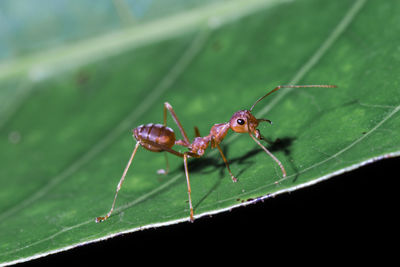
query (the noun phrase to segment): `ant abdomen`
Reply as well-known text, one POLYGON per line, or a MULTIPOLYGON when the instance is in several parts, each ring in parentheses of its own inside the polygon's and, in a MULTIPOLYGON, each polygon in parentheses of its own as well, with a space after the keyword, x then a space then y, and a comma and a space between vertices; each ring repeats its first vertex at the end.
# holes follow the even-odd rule
POLYGON ((151 124, 141 125, 133 130, 133 134, 136 140, 145 148, 151 151, 156 152, 160 152, 164 150, 160 147, 158 147, 145 142, 150 141, 157 144, 170 148, 175 144, 176 139, 174 131, 169 127, 165 126, 161 124, 157 124, 149 123, 151 124))

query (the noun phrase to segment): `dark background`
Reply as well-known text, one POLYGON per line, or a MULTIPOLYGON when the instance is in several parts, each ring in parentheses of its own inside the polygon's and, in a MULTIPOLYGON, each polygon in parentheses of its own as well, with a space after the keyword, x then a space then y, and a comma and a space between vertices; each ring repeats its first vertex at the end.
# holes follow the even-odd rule
POLYGON ((284 262, 292 261, 296 262, 301 259, 312 260, 320 259, 322 265, 350 257, 354 260, 362 259, 379 258, 381 263, 395 254, 391 253, 392 249, 398 250, 398 217, 397 189, 394 183, 399 177, 397 169, 400 163, 400 158, 391 158, 374 163, 306 188, 290 193, 286 193, 246 207, 236 208, 229 212, 198 219, 193 223, 186 223, 131 233, 45 257, 21 264, 29 266, 36 265, 41 266, 46 265, 57 266, 61 264, 81 264, 103 266, 106 262, 134 266, 160 262, 164 264, 182 262, 186 265, 192 265, 196 263, 230 263, 245 259, 248 266, 254 260, 265 265, 273 261, 284 262))

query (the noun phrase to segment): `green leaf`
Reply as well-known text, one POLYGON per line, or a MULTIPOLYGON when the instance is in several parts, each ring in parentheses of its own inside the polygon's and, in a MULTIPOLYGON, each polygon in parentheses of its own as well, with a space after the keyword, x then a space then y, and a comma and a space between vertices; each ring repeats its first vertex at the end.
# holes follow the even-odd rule
MULTIPOLYGON (((400 53, 396 34, 400 29, 400 3, 359 0, 322 2, 315 0, 291 1, 238 1, 210 2, 155 19, 151 16, 130 26, 104 29, 103 35, 93 35, 94 29, 75 34, 81 36, 45 51, 20 49, 15 57, 6 55, 0 65, 0 163, 0 264, 24 261, 128 232, 186 221, 189 217, 187 191, 182 159, 169 155, 170 173, 164 176, 157 175, 155 171, 165 167, 164 155, 139 148, 118 197, 115 212, 106 222, 95 224, 95 217, 104 215, 110 208, 117 184, 134 145, 131 129, 141 124, 162 122, 164 101, 170 102, 190 137, 194 136, 193 126, 198 126, 204 136, 214 124, 228 121, 235 111, 249 108, 255 100, 280 84, 336 84, 339 88, 311 88, 283 89, 266 98, 255 107, 254 116, 270 119, 274 125, 261 124, 259 130, 270 140, 281 140, 271 144, 264 143, 285 166, 288 176, 283 179, 279 166, 245 134, 229 133, 221 145, 230 163, 231 170, 240 180, 233 184, 217 150, 208 150, 202 159, 190 159, 189 167, 195 218, 250 204, 265 198, 311 185, 374 161, 400 155, 399 117, 400 101, 399 87, 400 53)), ((181 137, 174 121, 168 117, 168 124, 181 137)))

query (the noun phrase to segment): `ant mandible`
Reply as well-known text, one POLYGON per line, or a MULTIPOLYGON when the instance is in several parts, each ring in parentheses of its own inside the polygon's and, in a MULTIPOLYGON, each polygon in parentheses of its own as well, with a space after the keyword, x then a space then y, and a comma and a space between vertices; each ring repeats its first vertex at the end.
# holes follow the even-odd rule
MULTIPOLYGON (((211 128, 209 135, 201 137, 198 128, 195 126, 195 138, 191 144, 186 133, 176 115, 171 105, 167 102, 164 103, 164 124, 149 124, 139 126, 133 130, 133 135, 137 142, 126 167, 118 184, 111 209, 104 217, 97 217, 95 222, 101 222, 109 218, 114 209, 117 196, 125 177, 129 167, 140 145, 148 150, 155 152, 168 152, 179 157, 183 158, 186 178, 187 183, 190 212, 190 221, 194 221, 192 201, 191 200, 191 191, 187 159, 191 157, 200 158, 211 143, 211 148, 217 148, 219 151, 233 182, 237 182, 237 178, 232 174, 227 160, 219 144, 221 143, 230 129, 238 133, 248 133, 251 138, 278 164, 282 172, 283 177, 286 177, 286 172, 281 162, 264 146, 258 140, 264 139, 257 127, 263 121, 271 123, 269 119, 258 119, 253 116, 251 112, 257 103, 272 93, 282 88, 293 88, 316 87, 332 88, 336 85, 285 85, 278 86, 260 98, 253 104, 249 110, 241 110, 234 113, 229 122, 216 124, 211 128), (178 127, 183 137, 183 140, 176 140, 175 134, 173 130, 166 126, 167 118, 167 110, 168 110, 178 127), (185 146, 189 151, 182 153, 171 149, 175 145, 185 146)), ((157 171, 166 175, 168 171, 168 160, 167 163, 167 169, 157 171)))

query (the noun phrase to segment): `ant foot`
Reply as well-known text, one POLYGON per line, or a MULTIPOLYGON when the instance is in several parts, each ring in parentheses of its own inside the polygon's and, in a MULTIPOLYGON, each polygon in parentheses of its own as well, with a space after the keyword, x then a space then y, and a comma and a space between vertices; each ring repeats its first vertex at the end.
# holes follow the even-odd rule
POLYGON ((159 169, 157 172, 157 174, 162 175, 166 175, 168 172, 167 171, 163 169, 159 169))
POLYGON ((231 177, 233 182, 236 183, 238 180, 236 177, 232 176, 231 177))
POLYGON ((99 223, 104 221, 108 218, 106 217, 97 217, 95 220, 96 223, 99 223))
POLYGON ((194 221, 193 211, 191 209, 190 214, 190 222, 193 223, 194 221))

